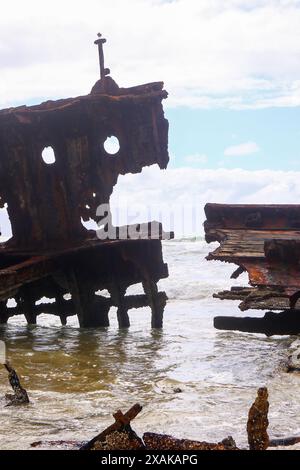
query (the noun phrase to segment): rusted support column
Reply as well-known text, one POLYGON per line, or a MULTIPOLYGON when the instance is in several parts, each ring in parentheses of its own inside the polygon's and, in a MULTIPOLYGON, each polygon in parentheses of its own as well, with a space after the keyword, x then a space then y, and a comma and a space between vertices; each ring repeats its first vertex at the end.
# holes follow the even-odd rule
POLYGON ((67 316, 65 315, 60 315, 60 318, 62 326, 66 326, 67 324, 67 316))
POLYGON ((27 310, 24 314, 26 320, 29 326, 30 325, 36 325, 37 321, 37 318, 35 314, 29 310, 27 310))
POLYGON ((109 305, 103 302, 103 305, 99 308, 99 299, 96 298, 95 293, 90 284, 77 273, 73 271, 70 275, 70 288, 72 295, 72 297, 77 314, 80 326, 85 328, 96 327, 105 327, 109 326, 109 320, 108 315, 109 309, 109 305))
POLYGON ((113 304, 117 305, 117 316, 120 329, 121 328, 126 328, 130 327, 130 321, 128 313, 128 308, 125 303, 124 300, 125 295, 126 291, 126 287, 117 282, 113 283, 109 290, 110 294, 112 298, 113 304))
POLYGON ((6 302, 0 302, 0 324, 6 324, 9 318, 7 313, 6 302))
POLYGON ((164 310, 166 303, 167 298, 166 295, 161 295, 159 294, 156 282, 149 279, 145 279, 142 283, 145 294, 147 295, 152 314, 151 323, 152 328, 162 328, 163 324, 163 316, 164 310))
POLYGON ((59 315, 61 322, 62 326, 65 326, 67 323, 67 316, 64 310, 64 299, 60 295, 55 297, 56 303, 55 303, 57 311, 59 315))
POLYGON ((37 317, 36 313, 34 312, 35 308, 35 302, 31 297, 26 289, 27 288, 23 288, 20 294, 16 299, 18 306, 23 313, 28 324, 31 325, 36 325, 36 321, 37 317))

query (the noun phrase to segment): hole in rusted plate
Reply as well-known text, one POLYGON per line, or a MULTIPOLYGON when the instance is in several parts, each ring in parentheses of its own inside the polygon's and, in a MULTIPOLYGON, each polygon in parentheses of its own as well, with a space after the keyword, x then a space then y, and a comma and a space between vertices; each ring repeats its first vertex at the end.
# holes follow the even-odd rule
POLYGON ((119 152, 120 148, 120 144, 118 138, 115 136, 110 136, 109 138, 108 136, 104 143, 104 148, 107 154, 111 155, 112 156, 116 155, 119 152))
POLYGON ((46 147, 45 147, 42 152, 42 158, 44 162, 45 163, 49 165, 54 164, 56 161, 55 153, 52 147, 50 146, 46 147))

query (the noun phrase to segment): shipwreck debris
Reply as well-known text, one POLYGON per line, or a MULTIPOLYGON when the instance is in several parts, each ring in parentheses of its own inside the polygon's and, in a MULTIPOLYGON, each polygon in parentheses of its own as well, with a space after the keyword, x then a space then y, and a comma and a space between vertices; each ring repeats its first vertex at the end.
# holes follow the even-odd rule
POLYGON ((300 443, 300 436, 290 436, 292 437, 283 438, 273 439, 269 441, 269 447, 289 446, 292 446, 298 443, 300 443))
POLYGON ((228 437, 219 443, 215 443, 201 442, 192 440, 184 439, 178 439, 171 436, 159 434, 151 433, 148 432, 143 435, 143 439, 147 450, 174 450, 178 451, 199 450, 211 450, 215 451, 238 450, 236 444, 232 437, 228 437))
POLYGON ((46 313, 57 315, 65 326, 70 315, 78 315, 80 327, 105 327, 109 325, 109 311, 112 306, 117 307, 119 326, 126 328, 130 325, 128 309, 150 306, 152 313, 152 327, 162 328, 163 313, 167 298, 165 293, 157 290, 157 281, 168 276, 168 267, 163 261, 160 239, 173 237, 163 232, 161 224, 153 222, 125 227, 114 227, 111 222, 109 200, 119 175, 142 172, 143 167, 156 164, 162 169, 166 168, 169 160, 168 149, 168 122, 164 116, 162 101, 168 96, 161 82, 121 89, 109 75, 109 70, 104 65, 103 45, 106 41, 99 34, 96 43, 99 49, 100 77, 89 95, 46 102, 36 106, 12 108, 0 110, 0 207, 6 207, 10 218, 13 236, 9 241, 0 244, 0 323, 6 323, 11 316, 23 314, 29 324, 35 324, 39 314, 46 313), (112 156, 106 151, 104 143, 112 135, 118 139, 121 148, 112 156), (127 287, 141 282, 146 294, 138 296, 126 296, 127 287), (98 233, 85 229, 82 223, 91 219, 100 225, 98 233), (54 158, 47 162, 42 158, 43 150, 51 148, 54 158), (110 299, 96 293, 105 288, 110 292, 110 299), (55 300, 50 304, 37 302, 45 297, 55 300), (15 308, 8 304, 8 299, 15 299, 15 308), (106 209, 97 214, 97 208, 105 205, 106 209))
MULTIPOLYGON (((119 410, 114 415, 115 422, 91 440, 85 443, 77 441, 38 441, 31 444, 32 447, 58 447, 71 450, 159 450, 174 450, 178 451, 197 450, 214 450, 225 451, 240 450, 237 446, 234 439, 230 436, 217 443, 213 443, 186 439, 179 439, 169 435, 146 432, 141 439, 131 427, 131 421, 139 414, 142 409, 141 405, 136 404, 124 414, 119 410)), ((248 413, 247 430, 249 446, 250 450, 265 450, 269 447, 290 446, 300 442, 300 437, 297 436, 284 438, 269 439, 268 432, 268 414, 269 408, 268 395, 268 391, 266 387, 261 387, 257 392, 257 396, 248 413)))
POLYGON ((80 450, 139 450, 145 447, 142 441, 132 429, 130 423, 140 412, 143 408, 138 404, 136 404, 124 414, 119 409, 114 415, 115 422, 105 430, 80 448, 80 450))
POLYGON ((250 450, 266 450, 269 445, 269 438, 267 430, 269 424, 268 417, 269 406, 268 397, 268 391, 266 387, 262 387, 258 389, 257 396, 249 411, 248 418, 247 427, 248 441, 250 450))
POLYGON ((250 317, 242 317, 220 316, 214 318, 214 325, 215 329, 247 332, 252 333, 259 333, 264 334, 269 337, 273 335, 291 335, 295 334, 295 331, 300 331, 300 320, 299 311, 295 311, 291 309, 278 313, 272 312, 270 311, 266 312, 264 316, 260 318, 250 317))
POLYGON ((5 394, 5 398, 7 402, 6 406, 16 406, 30 403, 29 402, 29 398, 27 392, 21 385, 20 380, 16 372, 9 363, 7 360, 4 364, 4 366, 8 372, 8 379, 11 386, 15 394, 5 394))
POLYGON ((252 287, 232 287, 230 291, 224 291, 213 295, 217 298, 237 300, 241 301, 239 308, 243 311, 250 309, 268 310, 263 318, 216 317, 214 321, 215 327, 221 329, 231 329, 243 331, 263 333, 268 335, 279 334, 296 334, 300 332, 300 322, 298 318, 300 311, 297 303, 300 296, 300 231, 300 205, 242 205, 206 204, 205 208, 206 220, 204 224, 206 241, 210 243, 216 241, 220 243, 219 247, 208 255, 207 260, 217 260, 232 263, 238 266, 231 277, 235 279, 241 274, 246 271, 249 277, 249 282, 252 287))
POLYGON ((80 448, 80 450, 168 450, 233 450, 237 449, 235 443, 231 437, 226 438, 221 442, 216 444, 182 439, 177 439, 171 436, 146 432, 141 440, 133 430, 130 425, 131 421, 139 414, 142 408, 138 403, 124 414, 120 410, 113 415, 115 419, 115 423, 110 426, 105 430, 80 448))

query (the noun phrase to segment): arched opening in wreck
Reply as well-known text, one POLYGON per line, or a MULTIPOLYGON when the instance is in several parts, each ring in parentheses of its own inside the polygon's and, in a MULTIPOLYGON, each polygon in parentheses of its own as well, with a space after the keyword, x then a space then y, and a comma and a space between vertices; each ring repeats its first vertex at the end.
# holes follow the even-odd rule
POLYGON ((110 294, 108 290, 106 289, 99 289, 99 290, 95 292, 96 297, 97 296, 100 296, 110 298, 110 294))
POLYGON ((142 284, 143 283, 136 283, 138 284, 134 284, 128 287, 126 290, 125 296, 138 295, 142 295, 144 294, 144 290, 142 284))
MULTIPOLYGON (((9 205, 5 204, 4 207, 0 208, 0 243, 5 242, 12 238, 12 228, 10 219, 8 213, 8 206, 9 205)), ((1 199, 0 197, 0 201, 1 203, 1 199)))
POLYGON ((120 145, 119 140, 116 136, 113 135, 108 137, 107 138, 104 143, 104 148, 107 154, 111 156, 116 156, 120 149, 120 145))
POLYGON ((35 302, 35 306, 36 305, 48 304, 55 303, 55 298, 50 298, 43 296, 45 297, 40 298, 39 300, 35 302))
POLYGON ((9 298, 6 303, 6 307, 9 308, 13 308, 17 307, 17 303, 15 299, 13 298, 9 298))
POLYGON ((164 180, 162 179, 161 172, 157 165, 153 164, 148 167, 144 168, 138 173, 129 173, 122 175, 120 174, 109 201, 112 218, 112 222, 113 226, 119 226, 135 224, 142 224, 154 221, 162 222, 165 230, 173 230, 173 225, 170 221, 170 212, 168 207, 164 208, 162 202, 164 195, 164 180), (159 190, 153 190, 153 180, 158 181, 159 190))
POLYGON ((44 148, 41 155, 43 160, 47 165, 51 165, 55 163, 56 161, 55 153, 53 148, 50 146, 48 146, 44 148))
POLYGON ((138 328, 140 328, 141 323, 141 319, 146 318, 150 319, 152 314, 150 306, 144 306, 136 308, 131 308, 128 310, 128 314, 130 319, 130 323, 131 327, 138 328))
POLYGON ((81 222, 84 228, 89 231, 90 230, 96 231, 99 230, 99 227, 97 223, 94 219, 90 218, 88 219, 90 220, 85 220, 82 218, 81 217, 81 222))

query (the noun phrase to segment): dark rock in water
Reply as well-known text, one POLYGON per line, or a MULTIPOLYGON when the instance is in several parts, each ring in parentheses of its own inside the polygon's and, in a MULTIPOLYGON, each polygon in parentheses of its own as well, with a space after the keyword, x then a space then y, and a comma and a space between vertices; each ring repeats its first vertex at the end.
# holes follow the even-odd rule
POLYGON ((147 450, 177 450, 175 451, 184 450, 184 451, 191 450, 237 450, 235 442, 231 436, 221 442, 217 443, 212 443, 196 441, 184 439, 178 439, 168 435, 157 434, 153 433, 146 433, 142 436, 147 450))
POLYGON ((266 387, 258 388, 257 397, 249 410, 247 426, 248 440, 250 450, 266 450, 269 445, 269 438, 267 430, 269 424, 268 417, 269 404, 268 399, 268 391, 266 387))

